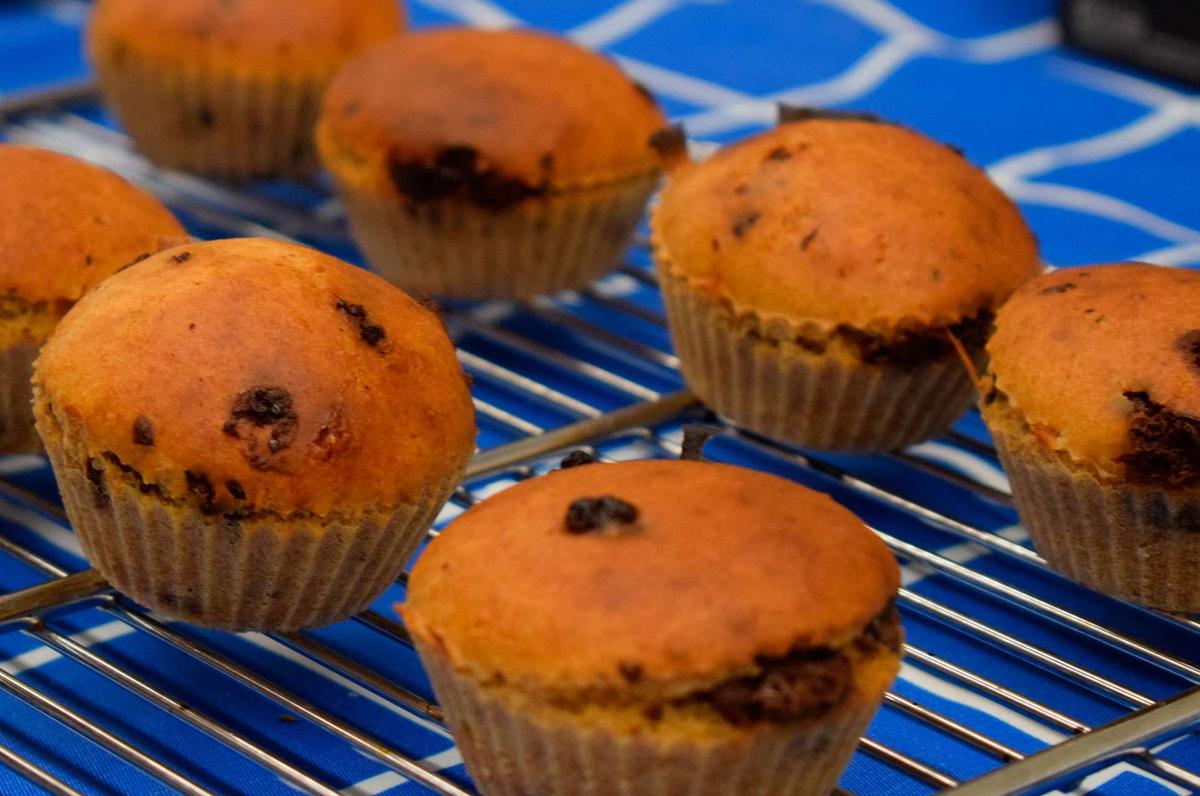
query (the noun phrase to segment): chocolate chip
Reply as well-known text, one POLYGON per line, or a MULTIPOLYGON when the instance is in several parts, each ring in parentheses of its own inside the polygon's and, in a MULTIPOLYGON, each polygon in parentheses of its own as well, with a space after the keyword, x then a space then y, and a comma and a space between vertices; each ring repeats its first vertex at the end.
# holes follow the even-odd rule
POLYGON ((649 137, 649 144, 663 161, 671 161, 686 156, 687 150, 687 144, 683 126, 676 124, 656 131, 649 137))
POLYGON ((295 439, 298 420, 290 393, 284 388, 276 386, 254 386, 240 393, 234 398, 229 419, 222 428, 226 435, 243 440, 246 445, 243 455, 255 469, 271 469, 276 465, 274 455, 290 446, 295 439), (271 428, 265 440, 261 439, 262 434, 258 429, 271 428))
POLYGON ((129 268, 141 262, 151 256, 150 253, 142 253, 138 255, 131 261, 123 265, 116 271, 119 272, 129 268))
POLYGON ((568 469, 595 463, 596 459, 590 454, 582 450, 574 450, 567 454, 560 462, 560 469, 568 469))
POLYGON ((192 257, 191 253, 187 251, 183 251, 174 255, 170 258, 173 263, 180 264, 187 261, 192 257))
POLYGON ((1126 467, 1126 478, 1133 483, 1159 486, 1173 489, 1190 487, 1200 482, 1200 419, 1172 412, 1150 398, 1149 393, 1142 391, 1127 391, 1122 394, 1134 405, 1129 427, 1130 451, 1115 459, 1126 467))
POLYGON ((1200 330, 1192 330, 1181 335, 1176 344, 1176 348, 1183 353, 1193 367, 1200 369, 1200 330))
POLYGON ((104 470, 95 459, 88 458, 85 463, 85 474, 92 487, 93 502, 96 508, 105 508, 112 503, 106 485, 104 470))
POLYGON ((188 491, 198 497, 202 510, 208 511, 212 510, 214 491, 212 483, 206 473, 185 470, 185 478, 188 491))
POLYGON ((339 298, 335 304, 335 308, 350 318, 357 328, 361 339, 370 346, 377 347, 386 337, 386 333, 382 326, 368 323, 368 314, 363 305, 348 302, 339 298))
POLYGON ((698 461, 703 459, 703 449, 709 439, 720 433, 719 429, 699 424, 688 424, 683 427, 683 439, 681 447, 680 460, 698 461))
POLYGON ((94 263, 93 257, 90 253, 85 256, 85 266, 90 266, 94 263))
POLYGON ((226 488, 232 497, 238 500, 246 500, 246 495, 244 489, 240 483, 236 480, 230 479, 226 481, 226 488))
POLYGON ((1049 286, 1040 290, 1038 295, 1051 295, 1064 293, 1076 288, 1078 286, 1071 282, 1067 282, 1049 286))
POLYGON ((414 202, 427 202, 449 198, 464 199, 496 213, 528 198, 544 194, 548 189, 548 185, 532 186, 517 178, 506 176, 496 169, 482 166, 478 150, 471 146, 453 145, 444 148, 433 157, 433 163, 393 157, 389 163, 389 170, 394 184, 400 193, 414 202))
POLYGON ((653 94, 644 84, 637 81, 631 81, 634 88, 644 99, 652 104, 657 103, 653 94))
POLYGON ((212 109, 207 106, 201 106, 197 114, 197 120, 201 127, 210 128, 215 124, 215 118, 212 109))
POLYGON ((965 150, 961 147, 957 145, 950 143, 944 143, 945 147, 957 155, 961 157, 965 157, 965 150))
POLYGON ((782 146, 778 146, 769 151, 764 159, 764 160, 777 161, 781 161, 789 159, 792 157, 792 153, 782 146))
POLYGON ((148 418, 143 415, 138 417, 133 424, 133 442, 137 445, 152 447, 155 443, 155 435, 153 426, 148 418))
POLYGON ((750 211, 737 217, 731 227, 731 231, 734 236, 740 238, 759 220, 761 214, 756 211, 750 211))
POLYGON ((628 683, 633 684, 638 682, 642 679, 643 671, 641 665, 633 662, 621 661, 618 666, 621 675, 628 683))
POLYGON ((596 531, 601 532, 613 525, 618 532, 632 529, 622 526, 631 526, 636 522, 639 512, 635 506, 619 498, 612 496, 603 496, 578 499, 571 503, 565 518, 565 528, 569 533, 578 534, 596 531))
POLYGON ((818 235, 818 229, 815 228, 805 235, 801 242, 801 249, 806 251, 818 235))
POLYGON ((875 114, 854 111, 823 109, 811 107, 789 105, 785 103, 778 103, 777 108, 778 123, 802 122, 816 120, 855 121, 864 121, 876 123, 883 123, 883 119, 875 114))

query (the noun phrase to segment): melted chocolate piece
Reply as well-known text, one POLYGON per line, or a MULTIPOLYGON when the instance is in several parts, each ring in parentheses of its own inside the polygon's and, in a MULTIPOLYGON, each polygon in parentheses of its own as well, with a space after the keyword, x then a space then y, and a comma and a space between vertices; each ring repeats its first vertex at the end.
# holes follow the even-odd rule
POLYGON ((173 263, 181 264, 189 260, 192 256, 190 252, 185 251, 174 255, 170 258, 173 263))
POLYGON ((571 503, 565 518, 565 528, 569 533, 578 534, 593 532, 603 532, 611 528, 620 533, 631 530, 638 517, 639 512, 635 506, 614 496, 603 496, 592 498, 580 498, 571 503))
POLYGON ((1190 364, 1194 367, 1200 370, 1200 330, 1192 330, 1181 335, 1177 341, 1176 348, 1184 354, 1190 364))
POLYGON ((782 146, 778 146, 769 151, 764 160, 773 161, 781 161, 789 159, 792 157, 792 153, 782 146))
POLYGON ((854 327, 843 325, 836 328, 835 332, 853 345, 862 361, 868 364, 887 365, 909 369, 923 366, 956 353, 949 335, 956 336, 968 350, 981 349, 989 335, 994 314, 986 310, 948 326, 916 330, 905 330, 886 337, 865 332, 854 327))
POLYGON ((825 109, 802 106, 795 106, 780 102, 777 106, 777 118, 779 123, 801 122, 815 120, 841 120, 864 121, 876 123, 885 123, 883 119, 875 114, 864 112, 825 109))
POLYGON ((256 386, 246 390, 236 396, 232 405, 230 418, 222 428, 226 435, 243 440, 247 444, 243 454, 249 463, 257 469, 271 469, 275 463, 273 458, 276 453, 289 447, 294 442, 298 417, 294 410, 291 395, 286 389, 276 386, 256 386), (264 445, 256 429, 271 428, 264 445))
POLYGON ((134 421, 132 429, 133 443, 139 445, 152 447, 155 443, 155 438, 153 426, 149 419, 144 416, 140 416, 134 421))
POLYGON ((678 158, 685 158, 687 153, 686 137, 682 125, 675 124, 656 131, 650 137, 648 142, 662 160, 670 162, 678 158))
POLYGON ((368 323, 368 314, 363 305, 347 302, 339 298, 335 303, 335 308, 346 315, 354 323, 358 330, 360 338, 370 346, 375 347, 386 338, 386 332, 380 325, 368 323))
POLYGON ((621 661, 618 667, 621 676, 630 684, 636 683, 641 680, 643 673, 641 665, 633 662, 629 662, 621 661))
POLYGON ((801 242, 801 249, 806 252, 817 236, 819 230, 815 228, 804 236, 801 242))
POLYGON ((226 481, 226 488, 232 497, 238 500, 246 500, 246 495, 244 489, 238 480, 230 479, 226 481))
POLYGON ((486 168, 481 164, 478 150, 470 146, 456 145, 447 147, 438 152, 431 163, 393 158, 388 165, 392 180, 399 192, 413 202, 428 202, 450 198, 464 199, 494 212, 506 209, 528 198, 545 194, 549 188, 547 184, 532 186, 517 178, 507 176, 494 168, 486 168))
POLYGON ((561 461, 559 466, 561 470, 595 463, 596 459, 590 454, 582 450, 574 450, 567 454, 561 461))
POLYGON ((116 273, 123 271, 150 257, 151 253, 142 253, 138 255, 131 261, 123 265, 117 269, 116 273))
POLYGON ((1130 420, 1131 451, 1115 459, 1126 467, 1126 478, 1133 483, 1154 485, 1173 489, 1193 486, 1200 482, 1200 419, 1172 412, 1154 401, 1144 391, 1125 391, 1123 395, 1135 405, 1130 420))
POLYGON ((846 648, 839 650, 824 648, 796 649, 781 657, 761 658, 757 661, 760 670, 756 675, 731 679, 709 690, 681 699, 676 703, 707 702, 733 725, 742 726, 762 722, 790 722, 822 716, 837 706, 849 695, 853 681, 853 665, 847 654, 851 646, 867 656, 886 648, 897 653, 903 640, 895 605, 890 602, 846 648))
POLYGON ((214 489, 212 483, 206 473, 187 470, 185 476, 188 491, 198 497, 202 511, 207 512, 213 511, 214 489))
POLYGON ((1053 295, 1065 293, 1076 288, 1078 286, 1071 282, 1066 282, 1046 287, 1039 291, 1039 295, 1053 295))
POLYGON ((748 232, 760 218, 761 214, 756 211, 751 211, 738 216, 734 221, 731 227, 731 232, 735 237, 740 238, 748 232))

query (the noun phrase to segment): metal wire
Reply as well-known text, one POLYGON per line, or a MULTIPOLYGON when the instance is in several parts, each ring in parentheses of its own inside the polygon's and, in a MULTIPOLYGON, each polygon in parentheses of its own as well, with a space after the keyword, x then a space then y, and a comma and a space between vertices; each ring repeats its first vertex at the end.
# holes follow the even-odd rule
MULTIPOLYGON (((483 476, 530 477, 531 463, 571 447, 601 448, 619 436, 639 439, 670 456, 679 448, 652 430, 655 425, 691 413, 695 398, 685 392, 665 395, 608 368, 549 347, 495 321, 491 307, 486 314, 458 313, 449 318, 451 329, 462 338, 459 360, 470 373, 499 390, 578 422, 552 430, 479 397, 475 399, 477 414, 511 432, 518 441, 478 454, 454 500, 465 506, 477 501, 470 484, 483 476), (633 405, 609 412, 480 355, 480 341, 626 398, 633 405)), ((964 784, 932 762, 897 751, 882 738, 863 738, 862 750, 926 785, 975 793, 983 783, 1028 787, 1051 781, 1157 735, 1184 727, 1197 709, 1187 698, 1158 703, 1149 696, 924 595, 905 588, 900 595, 904 605, 1023 661, 1032 662, 1138 711, 1114 733, 1111 727, 1096 729, 1025 694, 910 643, 905 646, 908 661, 1073 735, 1072 739, 1032 757, 908 697, 889 692, 884 704, 994 758, 1001 767, 977 781, 964 784)), ((0 117, 8 116, 10 137, 91 157, 137 181, 206 223, 234 234, 263 234, 289 239, 302 233, 340 237, 344 232, 334 204, 309 212, 190 176, 156 170, 131 150, 123 136, 57 107, 87 94, 79 85, 0 104, 0 117)), ((1 599, 0 620, 19 628, 310 793, 333 793, 329 786, 39 620, 30 618, 67 602, 96 596, 104 584, 74 575, 8 539, 0 538, 1 549, 59 581, 1 599)), ((385 765, 438 793, 465 796, 467 792, 417 761, 153 617, 129 607, 121 598, 101 597, 100 607, 140 631, 154 636, 282 706, 385 765)), ((941 555, 880 530, 876 531, 898 555, 974 591, 1060 625, 1192 682, 1200 681, 1199 666, 941 555)), ((1033 550, 919 503, 840 468, 819 454, 804 453, 727 425, 723 433, 737 443, 832 480, 863 497, 1038 571, 1047 567, 1033 550)), ((579 316, 568 303, 541 298, 511 309, 563 329, 590 347, 605 350, 643 368, 677 371, 677 357, 579 316)), ((1 687, 182 792, 206 793, 202 787, 25 682, 0 671, 1 687)), ((351 679, 415 717, 442 724, 440 708, 354 659, 301 632, 271 636, 330 672, 351 679)), ((899 453, 898 462, 1002 505, 1011 504, 1010 495, 912 453, 899 453)), ((663 314, 592 286, 579 292, 579 299, 661 329, 663 314)), ((0 762, 57 794, 76 792, 18 753, 0 746, 0 762)), ((354 620, 391 643, 412 644, 402 624, 369 611, 354 620)), ((1178 783, 1196 785, 1198 775, 1142 750, 1138 761, 1178 783)), ((62 520, 61 510, 10 484, 0 483, 0 498, 23 504, 62 520)), ((953 433, 950 442, 980 455, 995 455, 985 444, 953 433)), ((645 287, 656 286, 652 274, 629 264, 619 272, 645 287)), ((1170 617, 1192 630, 1200 627, 1193 619, 1170 617)))

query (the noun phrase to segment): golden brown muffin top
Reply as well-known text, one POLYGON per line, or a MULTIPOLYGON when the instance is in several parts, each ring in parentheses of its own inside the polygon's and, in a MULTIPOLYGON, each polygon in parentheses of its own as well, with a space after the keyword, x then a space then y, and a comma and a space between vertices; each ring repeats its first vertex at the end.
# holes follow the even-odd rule
POLYGON ((187 232, 155 198, 111 172, 64 154, 23 146, 0 143, 0 295, 15 296, 31 303, 70 304, 132 259, 187 240, 187 232))
POLYGON ((556 36, 527 30, 492 31, 464 28, 445 28, 403 37, 378 45, 349 63, 334 79, 325 99, 318 137, 327 165, 335 158, 340 175, 353 165, 366 170, 365 180, 389 181, 401 192, 415 199, 435 198, 465 182, 468 193, 500 205, 530 192, 645 174, 658 168, 648 139, 665 121, 654 100, 607 59, 556 36))
POLYGON ((946 325, 998 306, 1015 288, 1040 270, 1036 242, 1016 208, 981 171, 950 148, 903 127, 876 121, 820 117, 785 123, 720 150, 705 162, 669 164, 669 178, 653 220, 655 242, 675 270, 715 299, 730 302, 736 312, 752 312, 764 319, 829 328, 841 324, 871 331, 886 331, 904 319, 927 325, 946 325))
POLYGON ((995 333, 987 346, 994 386, 1048 446, 1094 466, 1103 474, 1166 486, 1190 486, 1200 482, 1200 273, 1135 263, 1065 269, 1042 275, 1021 288, 998 314, 995 333))
POLYGON ((82 425, 91 455, 112 455, 171 497, 198 496, 203 508, 292 513, 391 507, 454 475, 473 451, 475 426, 467 384, 441 320, 388 282, 313 249, 264 239, 236 239, 192 244, 167 250, 112 277, 69 311, 45 346, 35 366, 35 394, 70 425, 82 425))
POLYGON ((721 464, 687 461, 637 461, 572 467, 521 483, 475 506, 453 522, 421 556, 411 576, 404 615, 411 632, 426 643, 443 649, 455 666, 483 680, 541 689, 627 688, 632 680, 699 688, 751 668, 758 656, 781 656, 798 647, 838 646, 861 632, 895 597, 899 571, 889 551, 855 516, 828 497, 776 476, 721 464), (635 508, 634 520, 618 505, 595 502, 609 496, 635 508))
POLYGON ((176 0, 97 0, 88 34, 91 51, 96 55, 110 47, 132 48, 139 54, 201 64, 214 59, 225 65, 236 64, 250 68, 287 68, 293 72, 310 67, 328 70, 371 45, 400 32, 405 22, 397 0, 176 0))

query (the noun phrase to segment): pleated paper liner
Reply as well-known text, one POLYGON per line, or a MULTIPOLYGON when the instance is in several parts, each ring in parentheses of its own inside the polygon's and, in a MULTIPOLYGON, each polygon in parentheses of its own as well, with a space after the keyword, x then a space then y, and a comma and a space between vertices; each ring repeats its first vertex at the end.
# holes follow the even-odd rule
POLYGON ((96 69, 101 92, 141 151, 157 165, 234 180, 245 180, 258 177, 301 177, 311 174, 318 166, 312 137, 323 91, 332 73, 258 73, 248 69, 222 69, 208 63, 165 62, 126 51, 117 59, 111 53, 97 54, 96 69))
POLYGON ((611 796, 811 796, 828 793, 837 781, 878 706, 851 703, 825 719, 802 728, 783 726, 763 728, 732 739, 707 742, 661 741, 649 736, 621 733, 582 724, 554 724, 530 718, 482 690, 470 677, 456 671, 441 652, 417 647, 471 776, 485 796, 611 796))
POLYGON ((492 210, 455 199, 415 203, 398 196, 369 191, 338 179, 338 191, 348 214, 354 237, 375 271, 409 292, 472 298, 522 298, 581 287, 611 271, 619 263, 634 234, 648 198, 657 184, 657 172, 562 190, 546 195, 527 199, 507 208, 492 210))
POLYGON ((1196 585, 1200 567, 1200 501, 1195 494, 1177 494, 1156 487, 1104 482, 1091 471, 1044 450, 1035 436, 1019 427, 1003 408, 984 410, 1002 464, 1008 476, 1019 515, 1037 550, 1055 570, 1097 591, 1168 611, 1200 612, 1200 588, 1196 585))
POLYGON ((46 447, 68 515, 89 561, 117 590, 152 610, 201 625, 230 630, 268 629, 285 630, 335 623, 362 611, 396 579, 458 482, 458 474, 429 488, 417 501, 387 509, 345 510, 335 517, 258 515, 239 518, 236 514, 204 513, 197 506, 169 501, 155 491, 142 491, 134 476, 104 457, 90 457, 82 436, 57 417, 50 421, 44 408, 39 421, 46 447))
POLYGON ((677 275, 660 247, 655 255, 673 341, 686 382, 706 405, 757 433, 808 448, 864 452, 892 450, 940 436, 970 405, 976 391, 962 362, 953 354, 914 369, 866 364, 836 353, 823 354, 807 351, 789 340, 770 342, 737 329, 730 312, 692 287, 684 278, 677 275))

